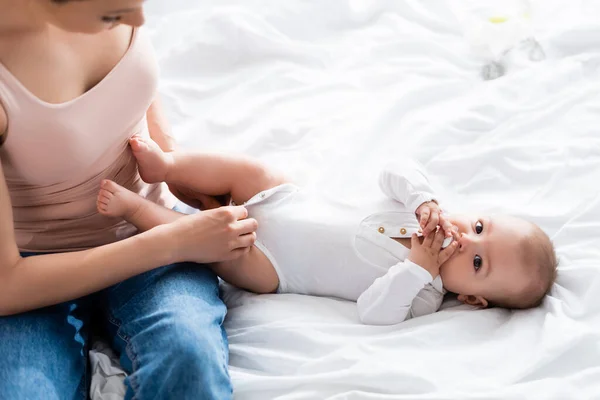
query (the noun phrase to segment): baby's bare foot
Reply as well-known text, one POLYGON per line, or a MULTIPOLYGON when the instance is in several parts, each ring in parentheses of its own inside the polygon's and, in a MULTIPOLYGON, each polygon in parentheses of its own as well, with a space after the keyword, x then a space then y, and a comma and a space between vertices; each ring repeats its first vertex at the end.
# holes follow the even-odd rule
POLYGON ((138 168, 141 178, 147 183, 152 183, 163 182, 165 179, 167 174, 169 161, 168 157, 156 143, 150 139, 146 139, 136 135, 131 138, 129 143, 138 163, 138 168))
POLYGON ((109 180, 103 180, 97 199, 97 209, 101 214, 112 217, 120 217, 128 220, 131 216, 135 214, 140 207, 143 199, 136 194, 109 180))

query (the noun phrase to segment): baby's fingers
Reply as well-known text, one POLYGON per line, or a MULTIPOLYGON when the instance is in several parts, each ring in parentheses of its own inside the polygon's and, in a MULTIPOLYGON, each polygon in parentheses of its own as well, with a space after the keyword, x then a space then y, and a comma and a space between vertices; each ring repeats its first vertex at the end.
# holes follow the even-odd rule
POLYGON ((414 248, 418 247, 420 245, 418 237, 419 236, 415 233, 414 232, 411 236, 411 249, 414 248))
POLYGON ((424 229, 424 233, 425 235, 431 232, 435 232, 438 224, 439 222, 439 211, 435 210, 432 211, 430 215, 429 219, 425 228, 424 229))
POLYGON ((448 246, 439 253, 438 260, 440 266, 446 262, 453 255, 457 249, 458 246, 456 241, 454 241, 448 246))
POLYGON ((440 250, 442 246, 445 236, 443 229, 440 228, 435 234, 431 247, 436 250, 440 250))
POLYGON ((435 231, 433 232, 431 232, 424 236, 424 238, 422 244, 423 247, 431 247, 435 236, 435 231))
POLYGON ((451 222, 442 214, 440 216, 440 226, 443 230, 445 234, 446 237, 449 237, 453 235, 453 227, 451 222))
MULTIPOLYGON (((423 230, 424 230, 426 226, 430 216, 430 209, 428 206, 424 206, 420 214, 420 225, 423 230)), ((424 234, 426 234, 425 231, 424 234)))

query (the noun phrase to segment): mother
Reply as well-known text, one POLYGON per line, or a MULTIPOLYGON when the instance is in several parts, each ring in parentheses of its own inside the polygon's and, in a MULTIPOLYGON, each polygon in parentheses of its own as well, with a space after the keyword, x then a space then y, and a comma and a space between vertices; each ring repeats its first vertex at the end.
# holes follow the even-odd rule
MULTIPOLYGON (((148 185, 141 181, 127 143, 132 134, 149 135, 168 152, 174 145, 155 97, 157 72, 149 42, 137 28, 144 23, 142 0, 0 0, 0 221, 0 399, 85 398, 87 391, 87 351, 90 316, 97 310, 129 375, 126 381, 128 398, 231 398, 231 386, 227 371, 227 346, 222 324, 226 310, 219 298, 216 276, 208 269, 196 264, 235 258, 254 244, 256 221, 249 219, 243 207, 225 207, 196 214, 136 236, 133 227, 95 213, 96 194, 104 178, 112 179, 158 203, 172 207, 176 200, 163 185, 148 185)), ((182 198, 180 188, 170 188, 182 198)))

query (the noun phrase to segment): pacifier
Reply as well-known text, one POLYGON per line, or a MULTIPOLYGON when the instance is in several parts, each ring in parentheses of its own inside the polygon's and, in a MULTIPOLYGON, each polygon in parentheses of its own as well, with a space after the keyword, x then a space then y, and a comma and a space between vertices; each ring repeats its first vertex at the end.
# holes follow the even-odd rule
POLYGON ((452 236, 445 238, 442 244, 442 248, 445 248, 449 246, 454 240, 453 236, 452 236))

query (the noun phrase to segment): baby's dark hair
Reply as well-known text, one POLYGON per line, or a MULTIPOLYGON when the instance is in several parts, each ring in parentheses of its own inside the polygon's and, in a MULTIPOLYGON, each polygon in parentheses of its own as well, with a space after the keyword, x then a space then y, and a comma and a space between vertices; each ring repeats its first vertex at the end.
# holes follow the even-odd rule
POLYGON ((539 227, 532 223, 532 233, 525 237, 520 244, 521 252, 523 256, 522 261, 528 270, 531 278, 526 288, 518 293, 493 301, 493 306, 511 309, 525 309, 537 307, 541 304, 544 298, 550 291, 557 277, 557 272, 558 262, 553 244, 547 234, 539 227))

